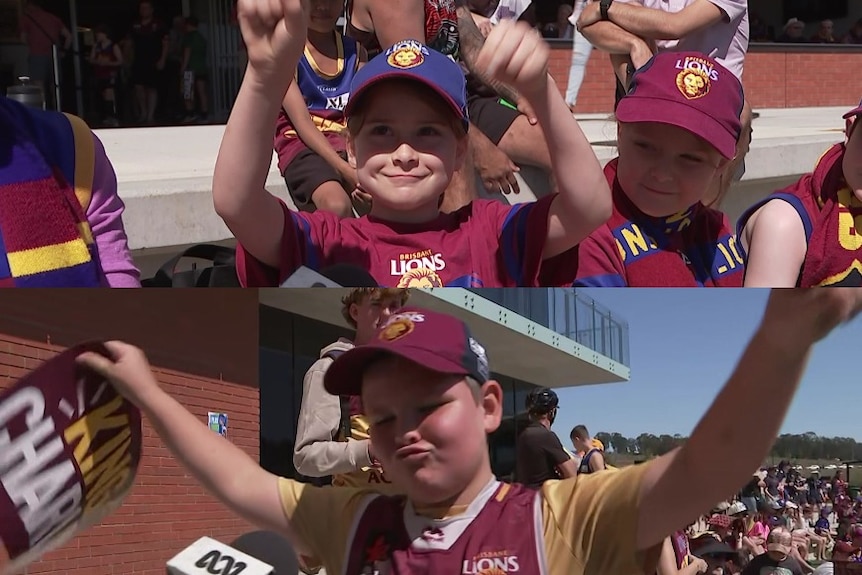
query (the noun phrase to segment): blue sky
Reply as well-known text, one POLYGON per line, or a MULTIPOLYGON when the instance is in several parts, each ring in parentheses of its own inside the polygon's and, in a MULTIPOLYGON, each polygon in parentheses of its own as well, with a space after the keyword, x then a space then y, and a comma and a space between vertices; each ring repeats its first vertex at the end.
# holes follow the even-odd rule
MULTIPOLYGON (((585 423, 591 432, 616 431, 632 438, 643 432, 688 435, 729 376, 761 317, 768 294, 768 290, 746 289, 606 289, 578 289, 627 320, 629 325, 631 380, 625 383, 576 387, 560 390, 561 408, 553 429, 565 439, 573 425, 585 423)), ((819 435, 853 437, 862 442, 861 416, 862 384, 858 371, 841 367, 859 359, 862 339, 862 321, 862 316, 838 329, 818 344, 781 433, 801 433, 812 431, 819 435)))

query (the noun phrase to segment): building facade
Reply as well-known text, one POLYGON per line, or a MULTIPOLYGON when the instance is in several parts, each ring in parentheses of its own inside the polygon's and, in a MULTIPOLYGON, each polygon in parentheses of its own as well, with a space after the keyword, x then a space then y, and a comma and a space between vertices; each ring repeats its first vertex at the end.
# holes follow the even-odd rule
MULTIPOLYGON (((628 381, 628 325, 596 302, 573 289, 477 289, 443 288, 426 290, 412 290, 409 304, 454 314, 464 320, 487 352, 493 377, 502 384, 504 392, 504 424, 490 438, 492 468, 497 476, 507 479, 513 471, 515 463, 515 437, 524 420, 524 403, 527 394, 536 386, 560 387, 628 381)), ((352 332, 341 316, 341 298, 347 290, 333 289, 261 290, 260 333, 261 465, 282 476, 297 477, 292 459, 304 374, 319 357, 321 349, 341 337, 351 338, 352 332)))

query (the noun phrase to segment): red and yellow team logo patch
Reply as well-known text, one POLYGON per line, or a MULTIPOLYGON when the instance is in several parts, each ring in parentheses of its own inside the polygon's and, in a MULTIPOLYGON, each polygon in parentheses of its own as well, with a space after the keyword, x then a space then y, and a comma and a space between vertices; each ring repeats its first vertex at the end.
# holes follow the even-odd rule
POLYGON ((394 68, 405 69, 413 68, 420 65, 424 62, 425 57, 419 47, 407 45, 397 48, 388 56, 387 61, 390 66, 394 68))
POLYGON ((708 94, 710 90, 710 79, 707 73, 699 70, 689 69, 684 69, 676 76, 676 84, 681 93, 689 100, 698 99, 708 94))
POLYGON ((410 334, 415 328, 413 321, 407 318, 400 318, 388 324, 379 334, 379 339, 391 342, 402 338, 410 334))

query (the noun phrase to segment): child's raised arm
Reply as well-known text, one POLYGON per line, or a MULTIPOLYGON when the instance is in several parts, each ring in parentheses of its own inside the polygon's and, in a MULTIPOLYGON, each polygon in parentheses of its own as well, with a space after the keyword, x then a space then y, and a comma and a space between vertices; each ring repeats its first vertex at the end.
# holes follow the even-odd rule
POLYGON ((547 259, 572 248, 607 220, 611 216, 612 200, 608 184, 596 155, 548 73, 549 47, 536 30, 522 22, 514 23, 503 21, 492 29, 475 63, 498 80, 513 86, 531 106, 545 135, 552 163, 553 173, 559 192, 550 209, 547 240, 543 252, 543 258, 547 259))
POLYGON ((108 379, 124 396, 140 408, 162 440, 181 463, 203 486, 240 516, 257 525, 283 534, 299 553, 308 554, 308 549, 291 526, 283 510, 279 495, 278 478, 262 468, 246 453, 223 437, 211 430, 160 387, 143 352, 131 345, 116 341, 105 343, 112 359, 93 353, 82 354, 77 361, 108 379))
POLYGON ((762 321, 732 375, 684 445, 652 462, 641 483, 637 543, 638 549, 646 549, 656 544, 675 530, 683 527, 745 484, 766 457, 776 438, 804 372, 812 347, 837 326, 858 314, 862 308, 862 289, 854 288, 813 289, 775 289, 771 292, 762 321))
POLYGON ((262 262, 274 267, 278 266, 284 219, 276 198, 267 192, 264 187, 272 156, 272 141, 279 109, 304 49, 309 11, 308 0, 238 0, 238 18, 247 50, 249 62, 240 90, 227 123, 216 163, 213 184, 213 198, 215 210, 246 250, 262 262))

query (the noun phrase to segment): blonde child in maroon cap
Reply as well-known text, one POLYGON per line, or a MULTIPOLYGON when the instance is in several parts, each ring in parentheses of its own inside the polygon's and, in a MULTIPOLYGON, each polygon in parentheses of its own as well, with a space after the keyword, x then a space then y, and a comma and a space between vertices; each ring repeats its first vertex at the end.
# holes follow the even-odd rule
POLYGON ((862 130, 854 129, 862 115, 862 101, 859 106, 845 114, 845 140, 829 149, 818 161, 814 170, 789 187, 776 192, 747 210, 740 218, 737 228, 746 261, 745 287, 806 287, 832 285, 862 286, 862 148, 862 130))
POLYGON ((743 266, 732 228, 724 214, 703 204, 717 173, 736 155, 741 128, 740 115, 743 108, 743 89, 738 79, 718 62, 702 54, 693 52, 661 52, 633 75, 628 93, 620 102, 616 112, 618 123, 618 157, 607 164, 605 173, 613 195, 614 209, 611 218, 579 245, 576 285, 603 287, 675 287, 742 286, 743 266))
POLYGON ((403 309, 389 317, 368 343, 345 352, 331 364, 323 383, 331 394, 360 394, 369 423, 371 447, 391 480, 406 495, 391 497, 363 488, 321 488, 277 476, 261 468, 252 457, 209 428, 159 386, 141 350, 119 342, 107 343, 111 359, 91 353, 78 360, 107 378, 144 413, 154 429, 182 464, 212 493, 247 521, 282 534, 301 555, 321 558, 328 574, 417 574, 621 575, 652 574, 663 540, 742 485, 769 452, 791 402, 814 344, 862 309, 862 290, 773 290, 761 322, 733 374, 683 446, 663 456, 612 473, 602 472, 546 482, 538 490, 499 481, 492 472, 487 436, 499 428, 503 413, 503 391, 493 378, 489 355, 459 318, 423 309, 403 309))

